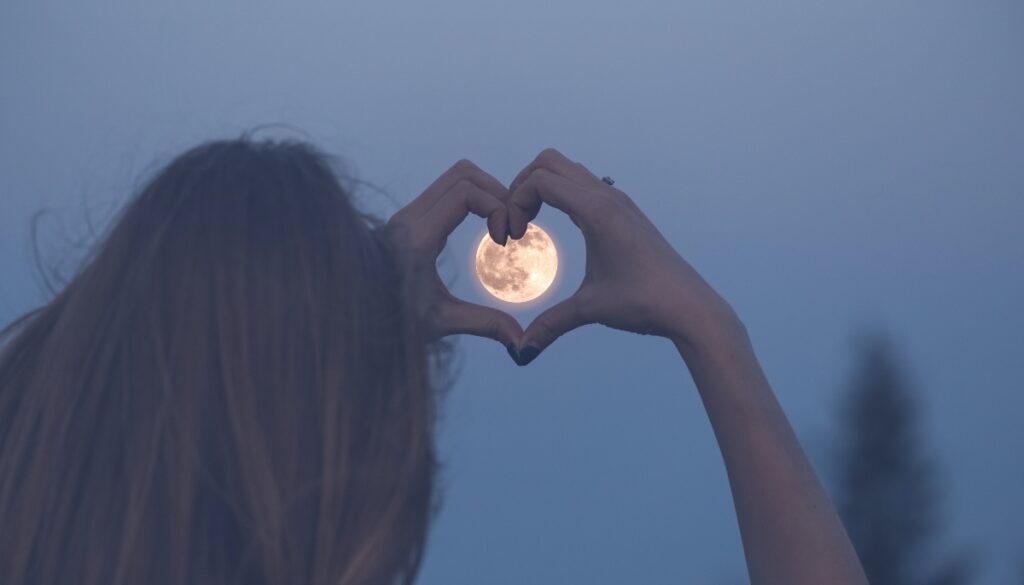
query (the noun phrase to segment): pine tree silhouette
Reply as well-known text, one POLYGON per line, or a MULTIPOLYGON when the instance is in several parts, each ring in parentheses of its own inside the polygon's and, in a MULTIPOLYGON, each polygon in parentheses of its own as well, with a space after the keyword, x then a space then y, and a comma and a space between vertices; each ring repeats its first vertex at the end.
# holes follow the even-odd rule
POLYGON ((854 374, 841 407, 841 432, 838 456, 837 506, 872 585, 961 585, 968 582, 972 574, 970 558, 962 555, 948 561, 934 561, 935 537, 940 527, 939 493, 934 465, 923 448, 917 400, 903 369, 883 336, 876 334, 862 339, 854 374))

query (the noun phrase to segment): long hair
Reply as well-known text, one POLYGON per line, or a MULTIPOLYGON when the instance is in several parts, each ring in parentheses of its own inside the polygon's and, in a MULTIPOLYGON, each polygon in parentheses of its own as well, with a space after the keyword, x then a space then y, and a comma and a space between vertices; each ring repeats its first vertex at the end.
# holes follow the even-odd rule
POLYGON ((324 154, 301 142, 242 139, 205 143, 179 156, 145 184, 122 211, 68 284, 49 302, 7 327, 0 350, 0 582, 9 585, 245 584, 334 585, 412 583, 418 571, 433 507, 435 393, 431 392, 430 355, 402 292, 400 277, 373 224, 358 211, 324 154))

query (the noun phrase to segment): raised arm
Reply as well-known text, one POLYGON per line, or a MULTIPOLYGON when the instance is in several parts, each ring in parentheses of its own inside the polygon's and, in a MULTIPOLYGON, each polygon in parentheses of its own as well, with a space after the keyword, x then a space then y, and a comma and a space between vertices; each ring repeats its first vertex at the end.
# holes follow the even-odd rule
POLYGON ((752 584, 866 584, 867 580, 833 505, 824 491, 759 365, 748 337, 737 322, 722 324, 716 331, 701 338, 680 334, 674 340, 694 379, 713 428, 726 466, 741 533, 749 573, 752 584))
POLYGON ((586 274, 576 294, 544 312, 529 326, 511 353, 520 365, 528 363, 559 336, 583 324, 600 323, 618 329, 667 337, 675 344, 693 376, 713 428, 726 466, 752 585, 840 585, 868 583, 839 517, 813 470, 758 363, 744 326, 730 307, 671 246, 624 192, 607 185, 581 165, 550 149, 543 152, 513 180, 508 208, 511 237, 522 237, 528 221, 535 217, 543 202, 567 213, 583 232, 587 246, 586 274))

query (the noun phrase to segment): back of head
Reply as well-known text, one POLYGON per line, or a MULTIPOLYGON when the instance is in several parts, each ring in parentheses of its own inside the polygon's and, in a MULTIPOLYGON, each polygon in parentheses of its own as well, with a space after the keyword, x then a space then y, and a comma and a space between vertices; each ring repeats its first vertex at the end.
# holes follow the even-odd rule
POLYGON ((426 351, 402 301, 393 263, 321 154, 303 143, 238 140, 207 143, 184 153, 156 175, 126 207, 77 274, 53 300, 10 327, 0 354, 0 582, 16 584, 338 584, 410 582, 418 569, 432 503, 434 398, 430 388, 426 351))

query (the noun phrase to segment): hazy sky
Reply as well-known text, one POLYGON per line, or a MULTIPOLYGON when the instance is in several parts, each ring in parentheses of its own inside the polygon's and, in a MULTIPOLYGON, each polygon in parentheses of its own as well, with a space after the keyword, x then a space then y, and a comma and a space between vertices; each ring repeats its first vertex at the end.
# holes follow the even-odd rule
MULTIPOLYGON (((0 323, 42 300, 32 269, 28 225, 35 210, 54 210, 43 223, 43 249, 57 262, 61 236, 84 234, 87 214, 99 221, 132 190, 138 178, 201 139, 230 136, 262 123, 288 123, 349 162, 353 172, 406 202, 460 156, 470 158, 506 182, 544 146, 555 146, 598 173, 612 175, 744 318, 780 399, 821 471, 826 473, 838 395, 849 372, 855 333, 880 327, 893 335, 925 402, 929 445, 945 473, 950 541, 981 553, 984 585, 1010 582, 1024 563, 1024 465, 1022 459, 1024 388, 1024 7, 1019 1, 759 2, 464 0, 433 2, 106 2, 6 0, 0 5, 0 323)), ((734 583, 744 575, 741 549, 722 464, 692 383, 670 343, 593 326, 564 337, 527 368, 517 370, 497 343, 463 340, 460 375, 447 404, 443 437, 445 505, 435 527, 421 581, 425 584, 734 583)), ((583 245, 572 223, 548 208, 538 219, 561 245, 566 271, 547 302, 571 292, 581 277, 583 245)), ((446 269, 460 295, 483 299, 466 266, 484 224, 470 220, 449 241, 446 269)), ((396 206, 367 191, 370 206, 389 214, 396 206)), ((515 312, 524 323, 538 311, 515 312)))

